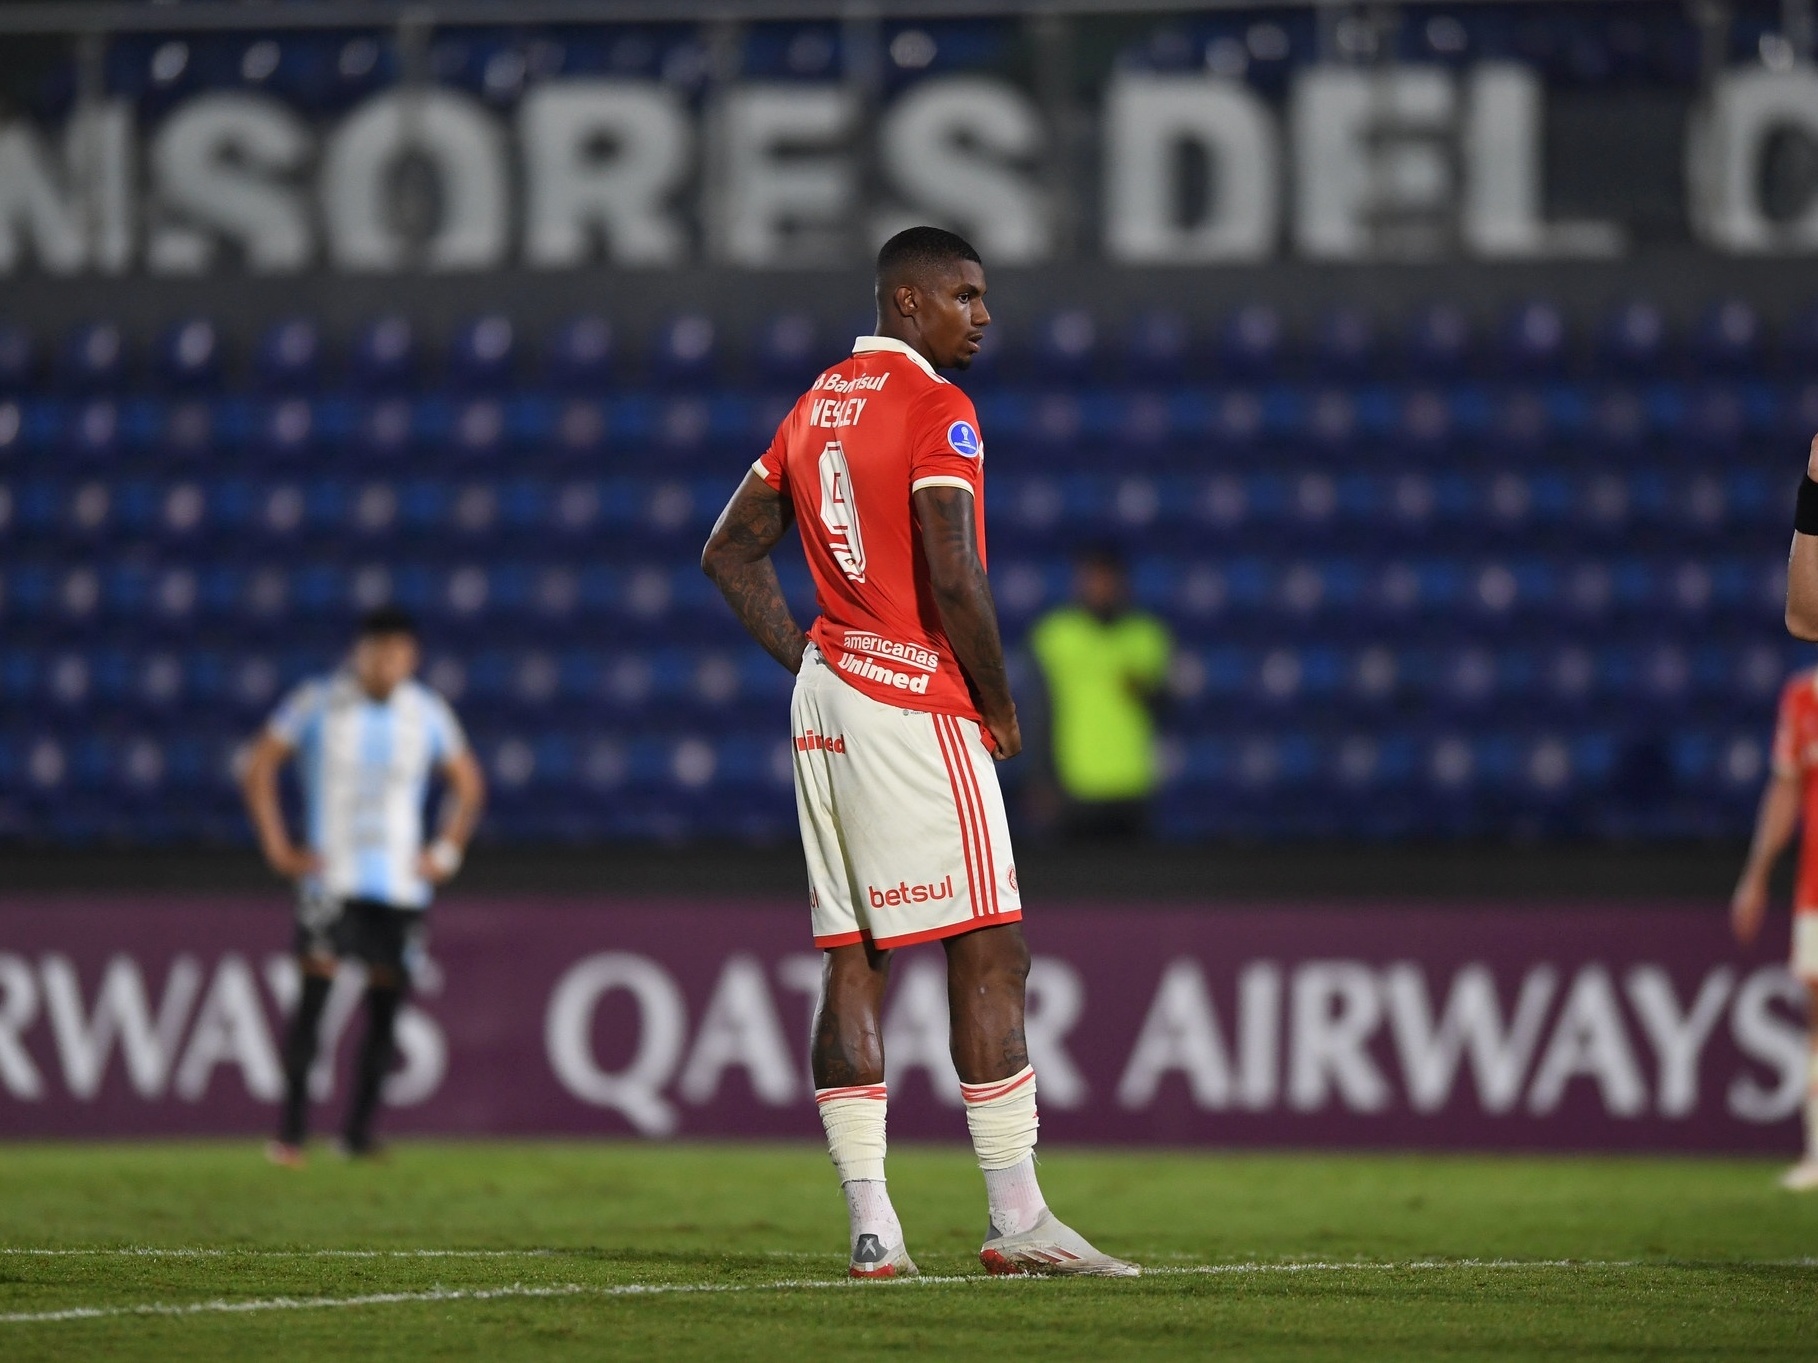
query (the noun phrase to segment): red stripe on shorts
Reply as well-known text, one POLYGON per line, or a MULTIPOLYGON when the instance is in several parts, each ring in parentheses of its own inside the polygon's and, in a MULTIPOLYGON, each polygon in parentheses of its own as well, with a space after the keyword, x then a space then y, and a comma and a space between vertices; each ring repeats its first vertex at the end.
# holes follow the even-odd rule
POLYGON ((970 824, 967 815, 961 781, 956 764, 956 757, 950 746, 948 733, 943 722, 946 716, 930 715, 948 773, 954 800, 968 882, 971 916, 978 917, 982 900, 979 889, 970 824))
POLYGON ((944 718, 951 727, 952 740, 958 753, 963 779, 969 794, 975 836, 981 847, 981 874, 986 886, 986 903, 982 910, 983 915, 995 916, 999 910, 995 877, 994 855, 991 844, 984 803, 967 741, 958 720, 949 716, 944 718))

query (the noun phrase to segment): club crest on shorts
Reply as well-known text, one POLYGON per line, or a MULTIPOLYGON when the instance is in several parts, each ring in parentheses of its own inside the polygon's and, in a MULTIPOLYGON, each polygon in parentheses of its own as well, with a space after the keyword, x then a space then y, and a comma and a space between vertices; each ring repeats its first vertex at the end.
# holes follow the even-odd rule
POLYGON ((978 432, 969 422, 962 420, 952 423, 947 430, 947 439, 951 449, 965 458, 976 459, 980 456, 982 449, 982 441, 978 432))

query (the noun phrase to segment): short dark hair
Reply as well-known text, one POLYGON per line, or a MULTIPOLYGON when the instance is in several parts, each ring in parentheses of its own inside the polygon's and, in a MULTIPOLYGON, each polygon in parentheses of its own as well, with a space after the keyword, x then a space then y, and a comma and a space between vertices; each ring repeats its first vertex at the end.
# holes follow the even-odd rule
POLYGON ((1128 575, 1128 559, 1121 546, 1116 541, 1100 539, 1086 542, 1076 550, 1074 562, 1079 567, 1104 569, 1124 577, 1128 575))
POLYGON ((907 275, 917 275, 962 261, 983 264, 980 255, 966 240, 955 233, 936 227, 923 225, 904 230, 889 238, 880 249, 876 264, 876 278, 880 289, 895 283, 907 275))
POLYGON ((361 616, 358 628, 358 636, 363 639, 377 636, 404 635, 416 638, 419 632, 415 618, 406 610, 397 606, 387 605, 370 609, 361 616))

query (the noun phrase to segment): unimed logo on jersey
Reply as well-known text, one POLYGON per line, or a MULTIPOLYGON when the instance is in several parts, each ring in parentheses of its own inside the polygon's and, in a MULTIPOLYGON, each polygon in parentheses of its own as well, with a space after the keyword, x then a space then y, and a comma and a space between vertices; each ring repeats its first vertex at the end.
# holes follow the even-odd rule
POLYGON ((848 653, 838 659, 838 669, 881 685, 916 694, 927 694, 932 678, 930 674, 924 673, 913 675, 882 666, 869 658, 855 653, 848 653))

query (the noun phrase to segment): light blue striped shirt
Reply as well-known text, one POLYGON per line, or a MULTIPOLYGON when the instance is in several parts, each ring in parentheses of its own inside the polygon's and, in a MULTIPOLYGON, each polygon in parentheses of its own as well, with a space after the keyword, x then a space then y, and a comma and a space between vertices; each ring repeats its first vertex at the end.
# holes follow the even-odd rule
POLYGON ((269 731, 297 753, 305 806, 308 845, 323 861, 319 887, 339 899, 369 899, 399 907, 424 908, 431 899, 431 887, 417 872, 417 861, 424 844, 425 806, 430 774, 468 746, 456 716, 443 698, 414 679, 399 684, 385 701, 372 700, 347 670, 300 685, 286 697, 269 722, 269 731))

